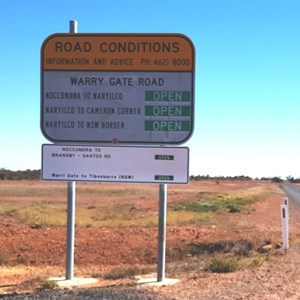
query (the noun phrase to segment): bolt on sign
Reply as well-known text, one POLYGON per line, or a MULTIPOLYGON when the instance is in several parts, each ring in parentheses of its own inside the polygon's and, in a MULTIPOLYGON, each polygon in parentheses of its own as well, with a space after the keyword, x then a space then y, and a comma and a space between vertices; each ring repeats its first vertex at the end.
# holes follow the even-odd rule
POLYGON ((180 144, 188 140, 192 134, 194 123, 194 84, 195 52, 193 44, 189 38, 180 34, 55 34, 48 37, 44 42, 41 49, 41 130, 47 139, 54 142, 87 142, 151 144, 180 144))

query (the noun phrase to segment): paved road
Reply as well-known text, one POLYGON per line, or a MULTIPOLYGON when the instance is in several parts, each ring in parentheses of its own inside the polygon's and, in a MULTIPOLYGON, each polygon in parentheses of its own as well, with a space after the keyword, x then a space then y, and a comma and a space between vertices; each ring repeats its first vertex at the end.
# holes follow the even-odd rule
POLYGON ((281 189, 286 193, 288 197, 295 201, 299 204, 300 204, 300 185, 294 184, 282 184, 281 189))

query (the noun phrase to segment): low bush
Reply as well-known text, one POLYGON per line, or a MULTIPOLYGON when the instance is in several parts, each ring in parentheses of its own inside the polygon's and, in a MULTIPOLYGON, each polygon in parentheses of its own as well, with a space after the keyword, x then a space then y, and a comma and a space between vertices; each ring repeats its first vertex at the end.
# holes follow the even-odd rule
POLYGON ((240 240, 236 241, 218 241, 211 243, 196 244, 196 243, 189 245, 189 247, 188 251, 191 255, 196 256, 206 254, 227 253, 232 253, 237 256, 248 256, 250 252, 253 248, 253 244, 249 241, 245 240, 240 240))
POLYGON ((241 210, 240 206, 239 206, 236 204, 230 204, 225 207, 228 208, 230 214, 231 213, 236 213, 241 212, 241 210))
POLYGON ((228 258, 214 257, 209 264, 205 269, 206 272, 217 273, 226 273, 233 272, 237 270, 238 264, 236 260, 231 258, 228 258))

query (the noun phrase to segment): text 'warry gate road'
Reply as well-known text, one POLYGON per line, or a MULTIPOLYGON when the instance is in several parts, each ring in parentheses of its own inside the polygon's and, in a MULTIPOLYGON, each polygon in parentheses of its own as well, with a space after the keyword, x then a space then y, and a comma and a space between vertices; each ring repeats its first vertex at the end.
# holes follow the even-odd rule
POLYGON ((113 87, 116 86, 134 86, 135 81, 137 81, 137 86, 163 86, 164 84, 164 79, 162 78, 158 78, 140 77, 136 79, 137 78, 131 77, 112 77, 108 78, 102 77, 71 77, 70 80, 71 86, 102 86, 104 85, 103 81, 106 79, 108 81, 108 85, 113 87))

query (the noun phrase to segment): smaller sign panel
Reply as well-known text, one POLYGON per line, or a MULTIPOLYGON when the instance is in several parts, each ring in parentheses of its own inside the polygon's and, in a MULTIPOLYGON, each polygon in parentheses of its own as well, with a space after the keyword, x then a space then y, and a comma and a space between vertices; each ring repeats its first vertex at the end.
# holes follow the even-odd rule
POLYGON ((112 147, 56 145, 45 145, 42 146, 42 179, 46 180, 67 181, 83 181, 106 182, 159 183, 166 183, 170 184, 187 183, 189 178, 189 149, 186 147, 112 147))

